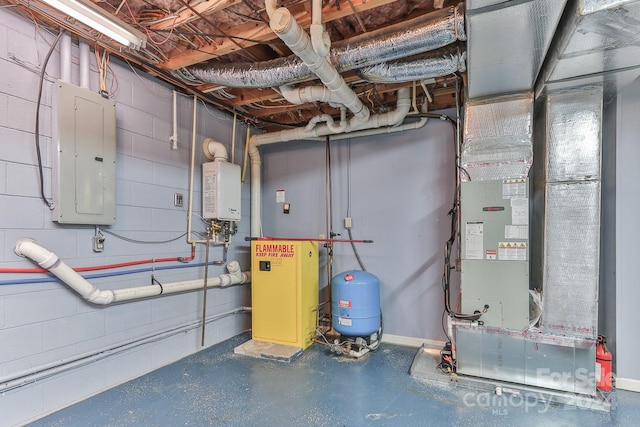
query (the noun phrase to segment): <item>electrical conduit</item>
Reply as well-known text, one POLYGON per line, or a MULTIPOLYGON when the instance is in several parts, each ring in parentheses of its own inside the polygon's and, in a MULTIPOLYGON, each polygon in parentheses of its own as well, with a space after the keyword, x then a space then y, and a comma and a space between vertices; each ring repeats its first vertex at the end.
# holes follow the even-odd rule
MULTIPOLYGON (((101 305, 107 305, 112 303, 147 298, 155 296, 202 289, 205 280, 200 279, 178 282, 111 290, 101 290, 81 276, 60 259, 55 254, 40 246, 30 239, 22 239, 17 242, 15 248, 16 254, 30 259, 53 274, 79 294, 90 303, 101 305)), ((249 283, 251 276, 249 272, 242 272, 238 263, 234 261, 228 264, 229 273, 208 279, 206 287, 225 287, 237 284, 249 283)))

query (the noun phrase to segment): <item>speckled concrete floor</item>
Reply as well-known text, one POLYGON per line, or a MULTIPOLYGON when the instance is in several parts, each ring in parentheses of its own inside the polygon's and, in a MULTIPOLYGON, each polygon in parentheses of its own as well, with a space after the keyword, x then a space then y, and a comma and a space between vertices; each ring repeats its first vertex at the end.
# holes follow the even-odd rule
POLYGON ((497 400, 453 384, 441 384, 413 378, 408 372, 417 349, 384 344, 375 352, 356 361, 335 355, 322 346, 314 345, 305 351, 301 357, 289 364, 273 361, 255 359, 233 353, 233 348, 250 338, 244 334, 51 415, 32 424, 38 426, 346 426, 579 426, 640 426, 640 394, 618 390, 613 412, 606 413, 561 406, 546 406, 542 403, 497 400))

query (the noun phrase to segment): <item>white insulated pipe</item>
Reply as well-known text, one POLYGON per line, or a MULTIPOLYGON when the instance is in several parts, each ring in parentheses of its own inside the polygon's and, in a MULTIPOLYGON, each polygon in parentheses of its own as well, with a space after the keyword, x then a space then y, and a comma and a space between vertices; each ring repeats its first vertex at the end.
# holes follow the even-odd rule
MULTIPOLYGON (((367 120, 370 114, 369 110, 360 100, 357 95, 346 83, 342 77, 325 56, 321 56, 314 50, 310 38, 293 17, 288 9, 281 7, 270 13, 270 28, 304 63, 322 82, 332 93, 337 102, 346 106, 354 115, 354 120, 362 122, 367 120)), ((268 0, 269 5, 268 12, 277 2, 273 0, 268 0)))
POLYGON ((280 92, 285 100, 292 104, 297 105, 314 102, 341 103, 341 100, 325 86, 307 86, 296 88, 291 85, 284 85, 279 87, 280 92))
POLYGON ((196 240, 192 238, 192 228, 193 206, 194 185, 195 165, 196 142, 197 138, 197 111, 198 99, 196 94, 193 98, 192 137, 191 148, 190 170, 189 187, 189 197, 187 217, 187 242, 192 245, 199 243, 206 243, 206 240, 196 240))
POLYGON ((79 58, 80 80, 80 87, 86 89, 90 89, 90 47, 88 43, 84 40, 80 40, 79 45, 79 58))
MULTIPOLYGON (((147 298, 157 296, 203 289, 204 279, 199 279, 186 281, 111 290, 101 290, 81 276, 54 254, 36 243, 30 239, 21 239, 16 243, 15 250, 16 254, 30 259, 53 274, 75 291, 87 301, 99 305, 107 305, 113 303, 147 298)), ((250 272, 242 272, 238 263, 234 261, 229 263, 227 267, 229 273, 207 279, 207 287, 225 287, 237 284, 242 284, 250 282, 251 278, 250 272)))
POLYGON ((61 80, 68 83, 71 83, 71 62, 72 64, 71 55, 71 35, 66 31, 62 36, 60 43, 60 66, 61 80))
POLYGON ((329 36, 322 24, 322 12, 323 0, 313 0, 312 5, 312 23, 310 26, 310 33, 313 49, 319 55, 325 57, 330 53, 331 41, 329 36))
MULTIPOLYGON (((321 136, 336 135, 328 124, 316 126, 310 131, 303 127, 264 134, 254 135, 250 138, 248 151, 251 161, 251 237, 260 237, 261 223, 261 160, 258 148, 261 145, 298 140, 314 140, 321 136)), ((420 127, 425 124, 426 120, 419 125, 409 124, 407 128, 400 125, 410 110, 411 106, 410 88, 400 88, 398 92, 397 108, 389 112, 370 116, 366 122, 356 122, 354 127, 353 120, 348 123, 343 133, 338 133, 334 138, 340 139, 375 134, 389 133, 393 126, 399 126, 398 131, 420 127)))
POLYGON ((178 95, 176 90, 173 90, 172 105, 172 134, 170 137, 171 149, 175 150, 179 147, 177 145, 178 143, 178 123, 177 100, 178 95))
POLYGON ((205 138, 203 142, 203 150, 205 155, 209 160, 220 161, 228 161, 228 156, 226 147, 221 143, 211 138, 205 138))

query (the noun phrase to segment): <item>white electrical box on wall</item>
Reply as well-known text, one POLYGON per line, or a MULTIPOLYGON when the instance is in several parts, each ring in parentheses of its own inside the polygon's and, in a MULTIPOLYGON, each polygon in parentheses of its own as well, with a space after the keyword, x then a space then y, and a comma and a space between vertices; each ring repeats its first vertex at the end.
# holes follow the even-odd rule
POLYGON ((89 90, 58 80, 57 85, 56 125, 57 149, 53 156, 53 194, 54 203, 53 220, 60 223, 75 224, 110 225, 116 223, 116 129, 115 102, 89 90))
POLYGON ((224 161, 216 161, 203 163, 202 186, 202 215, 204 219, 213 219, 227 221, 235 221, 240 220, 241 214, 241 169, 239 165, 224 161))

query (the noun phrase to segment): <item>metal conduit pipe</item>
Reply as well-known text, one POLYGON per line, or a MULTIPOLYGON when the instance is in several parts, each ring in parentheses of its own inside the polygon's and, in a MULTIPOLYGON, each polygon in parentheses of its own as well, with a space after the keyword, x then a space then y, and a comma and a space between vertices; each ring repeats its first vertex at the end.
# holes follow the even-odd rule
MULTIPOLYGON (((433 13, 354 37, 348 40, 334 43, 329 53, 328 60, 340 72, 347 71, 392 61, 439 49, 457 41, 466 41, 464 14, 464 2, 454 7, 445 8, 433 13)), ((299 57, 293 56, 260 62, 220 64, 215 62, 187 67, 173 72, 177 77, 190 82, 201 83, 211 83, 231 87, 256 88, 268 88, 312 80, 315 76, 299 57)), ((273 14, 275 10, 273 3, 266 2, 268 12, 271 6, 273 14)))
MULTIPOLYGON (((94 304, 103 305, 119 302, 142 299, 156 296, 202 289, 204 284, 203 279, 152 285, 111 290, 101 290, 81 276, 54 254, 36 243, 30 239, 21 239, 16 243, 15 253, 20 256, 29 258, 53 274, 70 287, 86 300, 94 304)), ((242 284, 250 282, 251 278, 250 272, 242 272, 238 263, 234 261, 228 264, 227 268, 230 273, 207 279, 207 287, 226 287, 237 284, 242 284)))
MULTIPOLYGON (((357 95, 346 83, 334 66, 325 57, 318 54, 314 49, 310 38, 287 9, 282 7, 275 10, 270 16, 270 28, 304 63, 322 82, 332 93, 338 102, 344 105, 354 114, 354 119, 361 122, 366 121, 370 114, 369 109, 362 103, 357 95)), ((274 4, 278 0, 266 0, 274 4)))
MULTIPOLYGON (((261 223, 261 160, 258 148, 261 145, 298 140, 314 140, 318 137, 335 134, 327 124, 316 126, 310 131, 303 127, 264 134, 254 135, 250 138, 248 151, 251 161, 251 237, 260 237, 261 223)), ((385 113, 370 116, 366 122, 348 122, 343 133, 336 134, 340 137, 358 136, 349 132, 386 127, 393 127, 401 124, 411 108, 410 88, 400 88, 398 92, 397 106, 395 110, 385 113)), ((386 129, 379 129, 379 133, 386 133, 386 129)))

